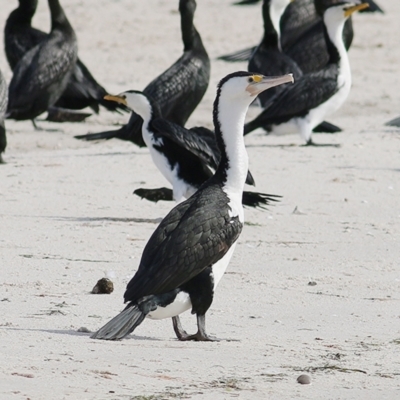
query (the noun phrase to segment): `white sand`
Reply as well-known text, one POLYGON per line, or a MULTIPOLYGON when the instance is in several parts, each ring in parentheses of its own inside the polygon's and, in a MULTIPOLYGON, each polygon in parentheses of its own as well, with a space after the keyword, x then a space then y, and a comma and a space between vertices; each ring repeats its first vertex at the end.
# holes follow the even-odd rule
MULTIPOLYGON (((399 42, 400 3, 396 0, 378 0, 387 14, 355 15, 355 40, 350 52, 354 86, 346 105, 329 120, 345 129, 338 135, 315 135, 315 142, 341 144, 341 148, 303 148, 300 136, 268 137, 258 131, 246 139, 252 169, 259 191, 284 195, 282 201, 265 212, 245 209, 246 225, 226 276, 222 280, 207 319, 208 333, 231 340, 214 343, 180 343, 174 337, 171 321, 145 321, 130 338, 119 342, 96 341, 77 331, 80 327, 96 330, 121 309, 125 285, 136 270, 143 247, 161 217, 173 206, 169 203, 152 204, 131 195, 136 187, 157 187, 167 184, 151 162, 148 151, 117 140, 98 143, 79 142, 72 135, 101 131, 129 118, 104 111, 81 124, 39 124, 56 132, 35 132, 30 122, 7 121, 9 145, 4 157, 8 163, 1 167, 0 202, 1 293, 0 298, 0 399, 211 399, 397 399, 400 395, 400 340, 399 159, 400 131, 383 126, 383 122, 400 115, 399 42), (97 280, 108 274, 116 284, 112 295, 93 295, 89 293, 97 280), (311 377, 312 385, 299 385, 295 379, 304 372, 311 377)), ((129 89, 141 89, 182 55, 177 1, 71 0, 62 2, 79 38, 80 56, 94 75, 112 94, 129 89)), ((214 60, 219 55, 258 43, 261 33, 260 7, 232 8, 231 1, 199 0, 196 24, 213 61, 210 89, 187 125, 211 125, 211 109, 217 81, 231 71, 245 68, 245 64, 229 64, 214 60)), ((46 2, 42 0, 33 25, 46 31, 49 19, 46 2)), ((1 15, 3 23, 17 1, 3 1, 1 15)), ((182 320, 187 330, 195 331, 195 318, 188 313, 182 320)), ((0 66, 8 81, 12 77, 3 53, 0 66)))

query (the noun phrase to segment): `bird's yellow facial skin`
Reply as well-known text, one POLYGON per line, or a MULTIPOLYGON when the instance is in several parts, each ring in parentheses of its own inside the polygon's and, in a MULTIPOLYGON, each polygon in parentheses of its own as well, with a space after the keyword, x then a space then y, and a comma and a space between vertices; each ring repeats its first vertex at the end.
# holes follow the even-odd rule
POLYGON ((121 96, 109 95, 105 95, 104 98, 106 100, 113 101, 124 105, 127 106, 127 103, 125 98, 121 96))
POLYGON ((257 83, 262 81, 263 76, 261 75, 254 75, 249 78, 252 78, 254 82, 258 82, 257 83))
POLYGON ((344 11, 346 12, 344 13, 346 18, 352 15, 354 12, 365 9, 369 7, 369 4, 367 3, 361 3, 363 4, 358 4, 354 6, 350 7, 344 11))

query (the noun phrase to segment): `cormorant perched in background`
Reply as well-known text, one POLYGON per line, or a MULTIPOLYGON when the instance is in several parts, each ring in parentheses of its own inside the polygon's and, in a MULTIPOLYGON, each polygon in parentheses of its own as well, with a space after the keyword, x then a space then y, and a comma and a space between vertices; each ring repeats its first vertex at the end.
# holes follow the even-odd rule
MULTIPOLYGON (((325 65, 328 58, 324 40, 321 19, 315 9, 314 0, 294 0, 287 8, 281 19, 281 38, 282 50, 293 58, 298 64, 304 73, 315 71, 325 65), (321 55, 314 50, 311 58, 305 50, 305 46, 314 49, 318 46, 324 49, 321 55)), ((249 60, 256 47, 256 46, 218 57, 218 59, 230 62, 245 61, 249 60)), ((346 22, 343 32, 344 42, 347 49, 350 47, 353 37, 353 31, 351 17, 346 22)), ((375 12, 383 12, 381 8, 372 0, 367 0, 369 7, 362 11, 375 12)), ((247 0, 235 4, 245 5, 257 3, 262 0, 247 0)), ((326 5, 333 4, 332 0, 327 0, 326 5)))
POLYGON ((8 96, 8 91, 6 82, 3 75, 0 70, 0 164, 5 163, 2 157, 2 153, 5 151, 7 144, 5 124, 5 113, 7 108, 8 96))
MULTIPOLYGON (((280 20, 285 10, 293 0, 264 0, 262 7, 262 11, 264 27, 264 34, 260 43, 252 54, 248 64, 248 71, 260 73, 267 76, 276 76, 284 74, 292 73, 295 81, 303 74, 301 70, 297 64, 281 50, 280 31, 280 20)), ((270 99, 275 96, 284 89, 286 85, 281 85, 261 93, 258 97, 258 101, 262 107, 266 107, 270 99)))
MULTIPOLYGON (((4 33, 6 57, 13 72, 18 63, 28 51, 45 40, 48 36, 48 34, 31 26, 32 19, 36 11, 38 0, 19 0, 19 6, 11 12, 6 22, 4 33)), ((64 108, 74 110, 82 109, 86 107, 91 107, 97 114, 99 111, 99 104, 111 111, 116 111, 121 107, 114 102, 109 102, 103 98, 107 93, 105 89, 96 81, 82 61, 78 58, 65 90, 55 104, 55 107, 64 108)))
POLYGON ((58 0, 48 0, 51 16, 51 31, 47 38, 27 52, 17 64, 9 87, 9 100, 7 118, 19 120, 33 119, 44 112, 58 100, 66 87, 76 63, 78 47, 75 34, 58 0))
MULTIPOLYGON (((228 265, 244 223, 244 213, 242 205, 242 194, 248 170, 248 158, 244 143, 243 132, 243 124, 248 107, 258 93, 273 86, 293 80, 291 76, 270 78, 245 72, 238 72, 229 75, 219 82, 213 113, 216 136, 221 156, 217 172, 194 195, 171 210, 153 233, 144 249, 138 270, 127 286, 123 301, 128 304, 124 310, 91 336, 96 339, 115 340, 121 339, 131 333, 146 317, 154 319, 172 318, 175 333, 179 340, 213 341, 206 333, 205 324, 205 315, 212 303, 216 288, 228 265), (198 332, 191 336, 183 330, 178 315, 190 309, 197 317, 198 332)), ((125 93, 127 104, 130 100, 130 93, 125 93)))
MULTIPOLYGON (((135 194, 152 201, 158 201, 162 196, 162 200, 173 200, 181 202, 188 198, 196 192, 202 184, 212 177, 213 173, 217 168, 221 157, 216 140, 215 134, 205 128, 196 128, 192 131, 163 119, 156 104, 142 92, 130 90, 115 96, 106 96, 110 100, 114 100, 137 112, 143 120, 142 129, 143 139, 150 152, 153 162, 173 188, 168 199, 167 188, 155 189, 138 189, 135 194)), ((264 207, 271 201, 277 201, 278 196, 252 192, 243 192, 243 204, 252 207, 264 207)), ((249 172, 246 183, 255 185, 253 178, 249 172)))
MULTIPOLYGON (((294 131, 298 131, 309 146, 314 144, 311 138, 313 128, 322 122, 325 117, 339 109, 346 99, 350 91, 351 83, 351 73, 348 55, 343 42, 342 33, 345 20, 357 10, 368 7, 368 3, 358 4, 340 2, 336 5, 332 5, 326 8, 323 16, 325 37, 330 58, 327 66, 319 71, 303 75, 293 85, 289 86, 274 99, 271 105, 253 120, 245 124, 244 133, 247 134, 260 126, 270 132, 279 133, 290 133, 294 131)), ((322 0, 316 0, 323 4, 322 0)))
MULTIPOLYGON (((181 27, 184 50, 183 54, 173 65, 147 85, 143 92, 157 104, 164 118, 179 125, 184 126, 186 122, 203 97, 208 87, 210 75, 210 63, 208 55, 204 47, 200 36, 193 23, 196 6, 195 0, 180 0, 179 7, 181 18, 181 27)), ((133 112, 128 123, 117 130, 77 136, 77 139, 92 140, 116 138, 129 141, 141 147, 145 146, 142 136, 142 120, 137 114, 133 112)))

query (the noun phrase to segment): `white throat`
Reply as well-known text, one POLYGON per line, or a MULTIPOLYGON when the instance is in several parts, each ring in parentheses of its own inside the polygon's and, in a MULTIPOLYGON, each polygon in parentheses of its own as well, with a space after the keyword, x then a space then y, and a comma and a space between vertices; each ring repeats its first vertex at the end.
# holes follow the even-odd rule
POLYGON ((273 26, 277 34, 278 40, 278 47, 280 51, 282 51, 281 44, 281 40, 280 21, 283 14, 288 4, 286 1, 278 0, 280 1, 272 0, 271 1, 269 9, 270 17, 273 26))
POLYGON ((231 206, 233 215, 239 215, 239 220, 243 220, 242 196, 248 170, 248 157, 244 142, 243 128, 248 105, 236 99, 230 100, 229 99, 219 103, 218 116, 220 124, 222 137, 225 145, 228 162, 228 168, 226 172, 227 176, 224 186, 224 190, 228 195, 232 202, 231 206))
POLYGON ((330 39, 339 52, 340 59, 339 64, 339 81, 338 83, 340 87, 344 84, 351 86, 351 72, 349 60, 347 52, 344 44, 343 37, 343 31, 345 20, 341 20, 340 22, 329 20, 329 14, 326 13, 324 16, 324 21, 327 28, 328 35, 330 39))

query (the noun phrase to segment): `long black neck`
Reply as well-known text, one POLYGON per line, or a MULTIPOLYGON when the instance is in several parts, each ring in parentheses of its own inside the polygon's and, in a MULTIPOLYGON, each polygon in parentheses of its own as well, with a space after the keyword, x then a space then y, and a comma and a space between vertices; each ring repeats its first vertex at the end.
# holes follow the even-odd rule
POLYGON ((52 27, 52 31, 56 29, 61 30, 66 33, 70 33, 70 34, 74 33, 73 29, 68 20, 64 12, 64 11, 59 2, 59 0, 48 0, 48 2, 50 10, 52 27))
POLYGON ((229 167, 229 160, 227 155, 226 146, 222 136, 221 125, 219 118, 219 106, 220 100, 221 86, 218 86, 217 90, 217 94, 214 102, 213 109, 213 120, 216 139, 218 147, 220 151, 220 161, 217 169, 215 173, 214 178, 221 182, 225 182, 227 177, 227 171, 229 167))
POLYGON ((36 11, 38 3, 38 0, 20 0, 18 8, 12 11, 7 21, 13 24, 24 25, 30 25, 33 17, 36 11))
POLYGON ((204 49, 201 38, 193 23, 196 6, 195 0, 180 0, 179 7, 181 18, 181 25, 182 39, 184 46, 184 51, 189 51, 193 49, 204 49))
POLYGON ((261 46, 268 48, 279 48, 279 40, 278 33, 273 25, 271 18, 270 11, 270 0, 264 0, 262 7, 262 12, 264 24, 264 35, 261 42, 261 46))

